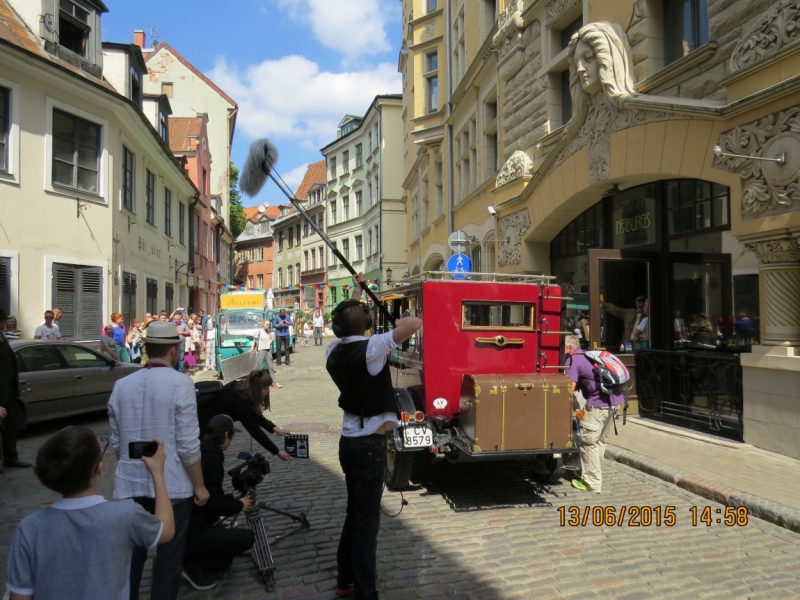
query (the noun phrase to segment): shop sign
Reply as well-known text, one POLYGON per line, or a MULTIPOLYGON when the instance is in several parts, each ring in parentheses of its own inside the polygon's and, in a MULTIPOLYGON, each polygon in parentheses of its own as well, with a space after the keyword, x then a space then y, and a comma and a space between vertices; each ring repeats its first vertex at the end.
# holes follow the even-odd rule
POLYGON ((612 221, 613 227, 613 248, 620 249, 656 244, 657 224, 657 214, 655 192, 655 186, 649 185, 644 187, 640 187, 618 194, 613 201, 612 221))

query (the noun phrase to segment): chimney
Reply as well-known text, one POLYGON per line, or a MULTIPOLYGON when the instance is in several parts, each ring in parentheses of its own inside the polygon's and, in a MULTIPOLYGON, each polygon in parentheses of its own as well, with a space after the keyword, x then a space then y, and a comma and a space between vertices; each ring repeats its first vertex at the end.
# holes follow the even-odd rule
POLYGON ((134 44, 138 46, 142 49, 146 48, 145 47, 146 41, 146 33, 142 30, 134 30, 134 44))

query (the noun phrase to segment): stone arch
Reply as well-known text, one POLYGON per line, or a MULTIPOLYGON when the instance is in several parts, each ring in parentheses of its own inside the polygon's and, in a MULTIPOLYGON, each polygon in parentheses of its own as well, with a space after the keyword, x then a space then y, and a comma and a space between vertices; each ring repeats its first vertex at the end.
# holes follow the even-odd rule
POLYGON ((444 271, 444 258, 439 254, 434 254, 429 257, 425 263, 424 271, 444 271))

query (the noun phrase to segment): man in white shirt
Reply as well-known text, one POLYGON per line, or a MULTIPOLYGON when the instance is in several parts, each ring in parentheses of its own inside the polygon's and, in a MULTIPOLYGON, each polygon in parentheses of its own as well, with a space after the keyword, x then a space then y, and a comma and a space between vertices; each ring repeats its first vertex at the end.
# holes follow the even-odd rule
MULTIPOLYGON (((172 541, 159 547, 153 569, 152 600, 176 599, 181 578, 183 557, 193 498, 195 503, 201 506, 208 500, 208 494, 203 481, 196 399, 193 380, 173 369, 179 354, 183 352, 183 338, 179 335, 175 324, 166 322, 151 322, 145 344, 148 361, 145 367, 118 381, 115 385, 108 404, 112 446, 118 458, 115 478, 114 499, 131 498, 152 513, 154 509, 154 489, 152 481, 142 461, 128 456, 129 442, 162 439, 168 458, 165 468, 167 490, 172 501, 175 523, 175 535, 172 541)), ((140 581, 147 556, 147 548, 135 548, 131 565, 131 598, 138 598, 140 581)))
POLYGON ((34 339, 39 340, 46 340, 51 341, 62 340, 64 339, 60 332, 58 325, 54 323, 55 316, 53 311, 48 310, 44 314, 44 323, 36 328, 35 332, 34 339))
POLYGON ((393 349, 408 339, 422 327, 422 319, 411 317, 396 320, 394 330, 367 338, 363 335, 371 326, 371 318, 360 300, 365 281, 363 274, 353 277, 354 287, 350 299, 338 305, 332 314, 334 333, 338 338, 328 347, 326 368, 340 391, 339 406, 344 411, 338 458, 345 476, 348 498, 345 521, 339 544, 337 557, 338 571, 336 595, 345 596, 355 592, 357 599, 378 599, 375 587, 377 539, 380 526, 380 504, 385 474, 386 440, 385 433, 397 427, 399 416, 387 358, 393 349))
POLYGON ((314 313, 313 319, 314 335, 314 345, 317 346, 318 345, 322 347, 323 343, 322 336, 323 338, 324 319, 319 308, 314 313))

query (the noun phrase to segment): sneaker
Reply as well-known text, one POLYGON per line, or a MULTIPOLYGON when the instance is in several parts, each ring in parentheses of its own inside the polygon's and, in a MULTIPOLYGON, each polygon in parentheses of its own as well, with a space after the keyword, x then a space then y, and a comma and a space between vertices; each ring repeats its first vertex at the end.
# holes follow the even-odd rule
POLYGON ((206 575, 198 564, 194 562, 189 562, 183 565, 182 578, 184 579, 195 589, 199 591, 203 591, 212 589, 217 586, 217 582, 210 580, 206 575))
POLYGON ((273 382, 272 387, 275 388, 282 388, 282 385, 276 382, 273 382))
POLYGON ((353 584, 350 584, 341 586, 337 584, 337 585, 334 591, 337 597, 346 597, 354 594, 355 589, 353 584))
POLYGON ((590 487, 581 480, 579 479, 573 479, 571 483, 574 488, 584 491, 589 491, 600 494, 600 490, 597 490, 590 487))

